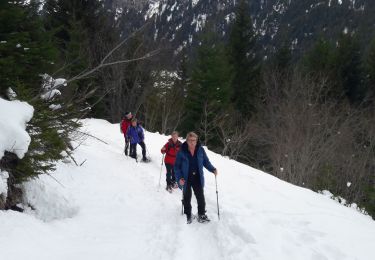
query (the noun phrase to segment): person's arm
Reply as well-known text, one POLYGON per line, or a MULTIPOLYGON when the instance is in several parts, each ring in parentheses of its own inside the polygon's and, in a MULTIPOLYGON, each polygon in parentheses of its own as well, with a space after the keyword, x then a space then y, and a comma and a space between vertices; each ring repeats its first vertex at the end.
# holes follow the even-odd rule
POLYGON ((213 166, 209 160, 207 155, 204 149, 202 147, 203 155, 203 166, 208 170, 216 175, 217 175, 217 169, 213 166))
POLYGON ((162 147, 161 152, 163 154, 165 154, 168 148, 168 143, 167 143, 162 147))
POLYGON ((130 141, 131 139, 131 127, 128 127, 127 131, 126 132, 126 136, 130 141))
POLYGON ((182 170, 181 168, 182 164, 183 156, 181 152, 177 153, 177 154, 174 166, 174 170, 176 182, 177 182, 180 188, 183 188, 180 186, 185 185, 180 183, 181 180, 184 180, 182 170))
POLYGON ((144 131, 142 127, 139 127, 139 137, 141 141, 144 141, 144 131))

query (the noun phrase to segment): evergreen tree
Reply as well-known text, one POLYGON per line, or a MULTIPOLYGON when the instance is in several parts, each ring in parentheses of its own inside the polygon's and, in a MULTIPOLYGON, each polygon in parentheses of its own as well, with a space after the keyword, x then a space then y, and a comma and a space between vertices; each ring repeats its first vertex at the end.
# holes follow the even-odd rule
MULTIPOLYGON (((73 107, 68 108, 58 97, 44 101, 40 96, 43 83, 48 82, 41 75, 52 74, 58 55, 52 40, 52 35, 46 31, 39 13, 39 5, 34 1, 14 1, 12 2, 1 2, 0 15, 0 68, 1 94, 5 98, 7 90, 10 86, 17 95, 17 99, 29 102, 34 108, 34 116, 28 124, 26 129, 31 137, 31 143, 25 157, 21 160, 11 169, 7 169, 11 176, 8 180, 8 197, 14 197, 15 184, 49 171, 54 168, 56 161, 63 158, 63 150, 69 153, 70 141, 70 133, 76 129, 79 124, 70 119, 77 118, 77 114, 72 111, 73 107), (61 104, 61 108, 56 111, 51 109, 53 104, 56 109, 61 104)), ((13 200, 16 205, 20 201, 16 199, 13 200)), ((7 205, 11 207, 15 205, 7 205)))
POLYGON ((331 74, 332 67, 333 51, 333 46, 327 41, 323 38, 319 38, 315 44, 312 48, 303 58, 303 63, 304 69, 306 73, 311 73, 316 76, 327 76, 331 74))
POLYGON ((334 89, 338 96, 341 92, 348 98, 351 103, 361 102, 363 98, 364 82, 364 77, 362 64, 361 57, 361 52, 357 40, 353 36, 344 34, 340 38, 335 53, 333 61, 331 65, 334 72, 333 76, 335 84, 334 89))
POLYGON ((182 51, 181 57, 179 61, 178 68, 177 67, 178 82, 176 82, 176 85, 179 86, 179 90, 181 91, 181 96, 184 97, 185 97, 190 80, 189 76, 188 65, 189 67, 188 60, 188 56, 186 50, 186 48, 185 47, 182 51))
POLYGON ((283 74, 291 68, 292 62, 292 54, 290 49, 287 45, 283 44, 277 51, 274 58, 273 64, 275 68, 278 72, 283 73, 283 74))
POLYGON ((214 33, 210 32, 204 34, 202 38, 201 43, 197 51, 197 57, 192 67, 191 82, 188 88, 185 106, 186 117, 183 126, 186 131, 198 130, 202 141, 206 144, 210 142, 214 145, 215 135, 215 126, 220 117, 229 106, 231 93, 230 87, 231 77, 231 68, 227 61, 224 46, 219 43, 214 33))
POLYGON ((365 93, 367 101, 368 102, 374 102, 375 94, 375 38, 371 43, 369 49, 365 64, 366 74, 366 86, 365 93))
MULTIPOLYGON (((59 60, 60 74, 67 78, 72 78, 91 66, 90 57, 91 48, 89 43, 90 39, 90 30, 95 31, 94 27, 96 26, 100 6, 97 1, 54 0, 47 0, 43 9, 43 15, 45 27, 54 35, 54 40, 59 48, 59 60)), ((85 95, 85 91, 93 80, 87 80, 73 81, 68 90, 64 92, 64 96, 68 99, 80 99, 80 96, 85 95)))
POLYGON ((35 4, 26 5, 23 1, 1 1, 0 10, 0 68, 1 96, 6 97, 6 91, 9 87, 13 89, 17 92, 17 86, 23 85, 29 89, 29 91, 33 90, 31 94, 34 95, 40 90, 41 80, 40 74, 51 71, 57 54, 56 50, 52 43, 50 34, 46 33, 41 20, 37 13, 38 6, 35 4))
POLYGON ((256 111, 254 105, 257 98, 260 79, 260 62, 257 56, 256 45, 256 37, 253 30, 253 26, 250 15, 249 4, 247 0, 240 0, 236 10, 236 17, 231 29, 228 48, 228 54, 230 63, 233 68, 232 83, 231 82, 232 92, 231 99, 236 109, 245 117, 250 116, 256 111))

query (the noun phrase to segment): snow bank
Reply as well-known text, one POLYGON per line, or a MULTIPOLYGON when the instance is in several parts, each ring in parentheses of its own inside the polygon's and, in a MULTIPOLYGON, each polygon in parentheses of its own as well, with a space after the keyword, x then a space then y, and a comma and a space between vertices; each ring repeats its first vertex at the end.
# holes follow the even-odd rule
POLYGON ((7 184, 7 180, 9 177, 9 176, 8 172, 4 171, 0 171, 0 196, 4 196, 2 197, 5 198, 7 197, 7 189, 8 191, 7 184))
POLYGON ((23 184, 23 189, 24 203, 32 207, 26 209, 26 213, 28 213, 35 216, 43 221, 48 222, 54 220, 68 218, 72 217, 77 214, 78 208, 75 203, 73 198, 65 193, 62 185, 58 183, 49 176, 44 174, 37 179, 29 181, 23 184))
POLYGON ((0 98, 0 160, 3 156, 5 151, 8 151, 16 154, 19 158, 23 158, 24 154, 27 152, 29 144, 31 139, 25 130, 26 128, 26 123, 32 119, 34 108, 27 103, 16 100, 14 101, 8 101, 0 98))

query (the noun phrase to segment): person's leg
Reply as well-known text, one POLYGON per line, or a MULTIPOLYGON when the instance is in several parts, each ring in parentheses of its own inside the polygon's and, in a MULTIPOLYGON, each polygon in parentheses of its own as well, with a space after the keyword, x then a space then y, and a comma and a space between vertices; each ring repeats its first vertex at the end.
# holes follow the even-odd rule
POLYGON ((136 142, 135 144, 130 144, 130 154, 129 152, 131 158, 137 159, 136 144, 137 146, 136 142))
POLYGON ((191 185, 189 183, 185 182, 186 187, 183 190, 184 194, 183 198, 184 208, 184 212, 189 220, 190 216, 191 218, 191 209, 192 211, 191 204, 191 200, 192 194, 191 185))
POLYGON ((147 160, 146 155, 146 149, 145 144, 143 141, 139 143, 140 147, 141 145, 142 151, 143 160, 147 160))
POLYGON ((130 141, 128 137, 125 136, 125 155, 128 156, 129 145, 130 141))
POLYGON ((206 206, 204 194, 204 189, 203 191, 202 185, 201 185, 199 180, 193 182, 192 187, 194 191, 195 196, 197 200, 198 208, 198 215, 204 215, 206 212, 205 206, 206 208, 206 206))
POLYGON ((171 186, 172 184, 171 178, 172 174, 173 166, 170 164, 165 164, 167 172, 166 173, 166 180, 167 186, 171 186))
POLYGON ((172 185, 176 184, 176 180, 175 176, 174 169, 173 165, 171 165, 171 183, 172 185))

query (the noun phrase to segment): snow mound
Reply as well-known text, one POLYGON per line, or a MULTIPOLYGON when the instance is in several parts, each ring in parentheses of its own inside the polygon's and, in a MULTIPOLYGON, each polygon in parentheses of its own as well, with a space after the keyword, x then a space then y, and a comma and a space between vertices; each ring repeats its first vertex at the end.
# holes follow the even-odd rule
POLYGON ((27 132, 25 131, 26 127, 26 123, 31 120, 34 111, 33 107, 26 103, 17 100, 13 101, 8 101, 0 98, 0 160, 3 156, 5 151, 8 151, 16 154, 19 158, 23 158, 28 149, 29 144, 31 139, 27 132))
POLYGON ((62 186, 50 177, 45 175, 37 179, 29 181, 23 184, 23 188, 24 204, 33 207, 31 208, 26 208, 25 212, 34 216, 43 221, 48 222, 55 220, 59 220, 74 217, 78 212, 78 206, 76 206, 72 197, 65 194, 63 186, 62 186))

